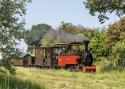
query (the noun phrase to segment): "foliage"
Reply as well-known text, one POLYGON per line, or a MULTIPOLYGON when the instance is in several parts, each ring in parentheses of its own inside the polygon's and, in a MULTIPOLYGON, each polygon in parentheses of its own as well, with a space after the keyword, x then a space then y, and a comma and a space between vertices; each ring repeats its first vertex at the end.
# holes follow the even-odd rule
POLYGON ((77 27, 71 23, 69 23, 61 22, 61 24, 58 29, 62 32, 75 33, 76 33, 77 29, 77 27))
POLYGON ((122 64, 122 62, 124 58, 125 57, 120 57, 124 55, 124 46, 125 34, 124 36, 125 32, 125 17, 122 18, 118 21, 112 24, 110 24, 107 30, 108 42, 109 47, 110 51, 110 59, 112 59, 112 63, 115 65, 118 64, 122 64))
POLYGON ((92 47, 94 59, 97 61, 97 60, 101 60, 101 57, 107 57, 108 55, 108 48, 107 43, 106 32, 104 30, 98 31, 100 30, 95 30, 94 32, 94 36, 91 38, 89 46, 90 46, 91 49, 92 47))
MULTIPOLYGON (((99 28, 93 28, 89 29, 91 28, 81 27, 83 28, 77 29, 79 30, 77 34, 79 34, 79 33, 84 35, 84 36, 89 38, 90 39, 94 37, 95 36, 95 32, 99 30, 99 28)), ((79 27, 78 26, 78 28, 79 28, 79 27)))
POLYGON ((124 39, 125 25, 125 17, 122 18, 118 21, 112 24, 110 24, 107 30, 108 42, 110 48, 112 48, 112 46, 114 46, 118 41, 119 43, 119 41, 124 39))
POLYGON ((95 29, 93 27, 93 29, 85 27, 84 27, 81 25, 75 25, 71 23, 67 22, 61 22, 61 24, 58 28, 59 31, 68 33, 72 33, 77 35, 80 34, 84 34, 85 37, 87 37, 91 38, 93 36, 92 32, 93 33, 95 29))
POLYGON ((116 65, 116 63, 125 65, 124 61, 125 63, 125 39, 122 41, 120 41, 115 44, 115 46, 113 46, 112 51, 111 58, 112 56, 113 64, 116 65))
POLYGON ((14 54, 16 52, 15 47, 17 45, 16 40, 21 40, 19 39, 23 38, 24 27, 22 26, 24 26, 24 22, 21 17, 25 15, 26 14, 25 10, 26 11, 25 7, 27 2, 31 1, 29 0, 0 0, 0 47, 2 54, 2 62, 4 66, 8 69, 12 69, 7 67, 11 67, 9 66, 6 64, 4 64, 9 62, 9 58, 10 60, 13 53, 14 54))
POLYGON ((83 3, 85 4, 87 9, 88 9, 90 14, 94 16, 96 14, 98 14, 99 21, 102 23, 104 23, 105 19, 109 19, 107 15, 107 13, 111 13, 115 12, 117 16, 121 16, 125 14, 125 0, 87 0, 83 3))
POLYGON ((25 39, 26 43, 30 46, 40 46, 40 44, 41 46, 40 41, 47 32, 51 29, 53 28, 49 25, 45 24, 36 24, 38 25, 33 25, 31 29, 32 30, 28 30, 26 31, 26 35, 25 39))

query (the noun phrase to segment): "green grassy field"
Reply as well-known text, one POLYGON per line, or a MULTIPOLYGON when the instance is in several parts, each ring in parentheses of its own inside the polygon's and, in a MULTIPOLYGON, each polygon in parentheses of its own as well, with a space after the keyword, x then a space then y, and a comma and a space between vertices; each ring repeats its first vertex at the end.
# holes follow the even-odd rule
MULTIPOLYGON (((17 67, 16 70, 17 68, 16 74, 17 72, 16 77, 9 77, 9 84, 7 82, 8 76, 2 75, 0 75, 0 89, 121 89, 125 89, 125 71, 124 69, 120 70, 117 69, 105 71, 103 69, 104 66, 98 66, 97 67, 97 72, 95 74, 91 74, 78 72, 71 72, 67 70, 59 70, 43 69, 27 68, 17 67), (1 83, 1 81, 2 79, 3 83, 1 83), (4 87, 6 84, 6 88, 4 87), (9 85, 9 88, 8 87, 9 85), (12 88, 13 87, 15 88, 12 88)), ((108 67, 107 63, 102 62, 104 63, 106 67, 107 65, 108 67)), ((102 63, 98 63, 96 64, 101 65, 102 65, 102 63)))

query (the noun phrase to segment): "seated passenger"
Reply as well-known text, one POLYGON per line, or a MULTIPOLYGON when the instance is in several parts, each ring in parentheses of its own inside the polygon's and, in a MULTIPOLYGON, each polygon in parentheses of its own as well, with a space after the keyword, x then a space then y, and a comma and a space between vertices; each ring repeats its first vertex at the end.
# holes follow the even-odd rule
POLYGON ((62 52, 61 48, 60 50, 59 48, 58 54, 61 54, 62 52))

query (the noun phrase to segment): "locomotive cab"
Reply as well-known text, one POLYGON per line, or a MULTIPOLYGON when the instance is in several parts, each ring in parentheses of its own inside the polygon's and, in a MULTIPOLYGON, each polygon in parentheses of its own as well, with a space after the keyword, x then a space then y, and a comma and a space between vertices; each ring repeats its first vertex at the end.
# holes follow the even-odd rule
POLYGON ((95 72, 96 68, 97 67, 92 65, 93 63, 92 51, 89 47, 88 49, 89 40, 84 40, 82 44, 82 42, 73 42, 69 43, 67 47, 68 47, 67 50, 69 50, 65 53, 59 54, 58 57, 58 66, 64 66, 66 68, 77 68, 75 67, 79 68, 78 67, 86 72, 88 71, 92 72, 91 71, 95 72))
POLYGON ((80 56, 84 53, 85 47, 84 47, 82 42, 72 42, 68 44, 67 44, 66 48, 67 47, 65 52, 62 52, 62 53, 58 55, 58 64, 59 66, 63 66, 67 67, 68 65, 68 67, 73 66, 79 65, 77 64, 81 62, 78 62, 80 58, 80 56))

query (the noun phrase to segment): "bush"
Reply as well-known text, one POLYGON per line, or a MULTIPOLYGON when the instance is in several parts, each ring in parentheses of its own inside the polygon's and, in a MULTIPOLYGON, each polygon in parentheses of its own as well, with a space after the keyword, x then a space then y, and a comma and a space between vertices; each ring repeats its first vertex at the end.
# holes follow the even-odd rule
POLYGON ((125 57, 125 40, 118 42, 114 45, 116 46, 113 46, 112 51, 111 58, 113 62, 114 65, 119 64, 120 64, 124 65, 125 57))
POLYGON ((93 49, 93 56, 95 60, 96 61, 97 61, 101 60, 102 57, 107 57, 108 55, 108 47, 106 42, 107 42, 105 30, 104 32, 103 30, 101 31, 98 30, 94 32, 94 36, 91 38, 90 42, 89 47, 93 49))

